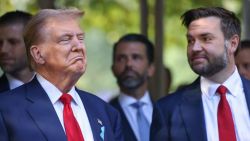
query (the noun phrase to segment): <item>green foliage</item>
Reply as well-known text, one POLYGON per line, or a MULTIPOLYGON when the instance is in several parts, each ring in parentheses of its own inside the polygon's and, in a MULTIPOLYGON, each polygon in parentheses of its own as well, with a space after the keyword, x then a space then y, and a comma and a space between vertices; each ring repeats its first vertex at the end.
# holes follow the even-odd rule
POLYGON ((7 11, 13 10, 14 8, 9 0, 1 0, 0 3, 0 15, 2 15, 7 11))

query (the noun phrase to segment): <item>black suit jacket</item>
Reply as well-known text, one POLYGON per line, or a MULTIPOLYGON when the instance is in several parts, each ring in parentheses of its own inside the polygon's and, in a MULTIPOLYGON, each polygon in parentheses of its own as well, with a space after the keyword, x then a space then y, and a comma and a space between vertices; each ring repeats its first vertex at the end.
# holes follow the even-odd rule
POLYGON ((118 100, 118 97, 114 98, 114 99, 110 101, 110 104, 114 107, 120 112, 123 131, 124 139, 126 141, 137 141, 137 139, 130 125, 128 120, 127 119, 125 114, 118 100))
POLYGON ((3 74, 0 78, 0 93, 6 91, 10 90, 9 83, 7 78, 5 74, 3 74))
MULTIPOLYGON (((200 79, 197 79, 194 83, 174 93, 159 100, 155 105, 153 113, 153 120, 151 126, 151 135, 150 137, 151 141, 207 141, 207 137, 206 130, 204 113, 201 95, 200 83, 200 79)), ((243 86, 244 91, 249 112, 250 110, 250 81, 242 78, 243 86)))

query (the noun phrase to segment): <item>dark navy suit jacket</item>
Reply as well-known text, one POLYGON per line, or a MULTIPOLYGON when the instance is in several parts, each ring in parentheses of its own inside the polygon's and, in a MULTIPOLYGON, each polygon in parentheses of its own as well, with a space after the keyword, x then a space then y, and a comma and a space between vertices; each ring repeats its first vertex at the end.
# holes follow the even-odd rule
MULTIPOLYGON (((35 77, 32 81, 17 88, 11 91, 6 92, 0 95, 0 141, 66 141, 66 135, 50 100, 46 93, 43 89, 35 77)), ((123 141, 123 137, 121 129, 120 116, 118 112, 111 106, 93 95, 83 91, 77 90, 80 97, 86 110, 87 115, 89 120, 95 141, 102 141, 100 134, 104 126, 104 141, 123 141)))
POLYGON ((7 78, 5 74, 3 74, 0 78, 0 93, 2 93, 2 92, 10 90, 9 83, 7 78))
POLYGON ((110 104, 114 107, 120 112, 122 124, 123 129, 124 133, 123 132, 124 138, 124 140, 127 141, 137 141, 137 139, 130 125, 128 120, 127 119, 125 114, 118 100, 118 98, 114 98, 114 99, 110 101, 110 104))
MULTIPOLYGON (((188 86, 164 98, 159 100, 155 105, 153 113, 153 120, 151 126, 151 132, 150 137, 151 141, 207 141, 207 137, 206 130, 204 115, 202 100, 201 95, 200 83, 200 79, 197 79, 195 82, 188 86)), ((242 78, 243 86, 244 91, 249 111, 250 109, 250 81, 246 80, 247 79, 242 78)))

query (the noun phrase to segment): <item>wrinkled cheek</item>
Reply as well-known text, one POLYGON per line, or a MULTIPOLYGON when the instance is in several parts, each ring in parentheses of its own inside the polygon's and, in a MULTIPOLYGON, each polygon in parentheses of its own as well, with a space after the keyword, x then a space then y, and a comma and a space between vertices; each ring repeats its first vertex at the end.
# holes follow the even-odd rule
POLYGON ((77 68, 84 72, 86 71, 87 63, 86 59, 82 61, 79 61, 79 65, 77 66, 80 68, 77 68))

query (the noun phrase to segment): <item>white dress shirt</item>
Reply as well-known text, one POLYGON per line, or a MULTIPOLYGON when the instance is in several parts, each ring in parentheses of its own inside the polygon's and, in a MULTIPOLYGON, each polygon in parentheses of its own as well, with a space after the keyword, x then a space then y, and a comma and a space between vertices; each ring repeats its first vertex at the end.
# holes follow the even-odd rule
MULTIPOLYGON (((138 102, 138 100, 133 97, 127 95, 123 93, 121 93, 118 98, 118 100, 130 125, 133 131, 134 132, 137 139, 139 141, 139 129, 136 118, 137 109, 136 109, 130 105, 136 102, 138 102)), ((149 94, 148 90, 144 95, 139 101, 144 103, 144 105, 142 107, 143 112, 145 116, 149 123, 150 125, 152 121, 152 116, 153 108, 151 99, 149 95, 149 94)))
MULTIPOLYGON (((8 80, 10 89, 11 90, 20 86, 24 84, 24 82, 22 82, 22 81, 15 78, 9 74, 5 73, 7 74, 5 74, 8 80)), ((35 74, 34 75, 30 80, 30 81, 34 78, 35 74)))
MULTIPOLYGON (((250 141, 250 133, 249 135, 250 127, 250 121, 249 110, 247 106, 244 90, 243 92, 243 85, 239 74, 237 68, 236 68, 234 72, 222 85, 226 86, 228 90, 226 94, 226 97, 231 109, 232 115, 232 119, 233 117, 237 141, 250 141)), ((209 80, 203 77, 201 77, 201 83, 202 99, 205 117, 206 128, 207 136, 208 141, 219 141, 218 129, 217 114, 218 105, 220 100, 220 96, 216 91, 217 89, 221 84, 216 83, 209 80)))
MULTIPOLYGON (((71 105, 74 115, 81 129, 82 134, 85 140, 86 141, 94 141, 92 132, 88 117, 85 109, 80 97, 75 89, 75 87, 74 87, 67 93, 70 94, 72 96, 73 100, 72 99, 71 105)), ((63 104, 60 100, 59 98, 62 96, 62 92, 51 83, 41 76, 42 75, 37 74, 37 78, 39 82, 43 88, 46 92, 51 102, 52 103, 58 117, 64 130, 65 131, 63 119, 63 109, 64 105, 63 104)))

